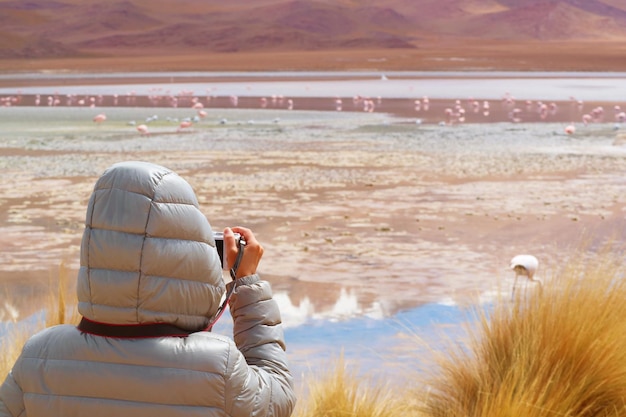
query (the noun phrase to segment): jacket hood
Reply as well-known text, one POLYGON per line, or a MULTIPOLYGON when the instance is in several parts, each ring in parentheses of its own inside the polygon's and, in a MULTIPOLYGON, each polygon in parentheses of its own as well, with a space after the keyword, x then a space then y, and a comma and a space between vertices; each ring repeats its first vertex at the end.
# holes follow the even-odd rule
POLYGON ((97 181, 89 201, 81 247, 80 266, 77 285, 78 309, 82 316, 93 321, 110 324, 129 325, 156 323, 169 323, 188 330, 199 330, 205 327, 216 312, 225 289, 220 262, 209 222, 200 210, 195 193, 187 182, 168 168, 144 162, 123 162, 109 167, 97 181))

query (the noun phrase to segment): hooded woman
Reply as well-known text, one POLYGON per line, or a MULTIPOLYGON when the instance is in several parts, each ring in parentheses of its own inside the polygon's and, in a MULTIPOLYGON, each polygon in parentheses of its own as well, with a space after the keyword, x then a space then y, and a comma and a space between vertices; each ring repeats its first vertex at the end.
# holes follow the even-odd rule
POLYGON ((222 275, 222 268, 210 224, 200 210, 196 196, 189 184, 170 169, 144 162, 125 162, 110 166, 97 181, 88 205, 82 242, 77 287, 78 309, 83 318, 79 326, 61 325, 45 329, 29 339, 0 390, 0 416, 56 417, 83 416, 95 417, 126 416, 132 417, 165 416, 290 416, 295 403, 292 378, 288 369, 280 314, 268 283, 255 272, 264 250, 249 229, 236 227, 224 229, 224 248, 234 280, 225 286, 222 275), (234 323, 234 339, 208 332, 227 289, 231 295, 229 304, 234 323), (239 233, 246 245, 238 245, 233 232, 239 233))

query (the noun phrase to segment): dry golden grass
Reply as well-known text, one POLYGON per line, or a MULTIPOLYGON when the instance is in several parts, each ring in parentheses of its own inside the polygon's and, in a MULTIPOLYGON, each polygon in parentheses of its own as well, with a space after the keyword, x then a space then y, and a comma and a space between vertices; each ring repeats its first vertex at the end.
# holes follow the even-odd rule
POLYGON ((515 302, 501 300, 490 313, 478 313, 477 325, 470 329, 468 347, 452 347, 440 356, 438 367, 430 382, 431 388, 427 394, 419 393, 424 405, 421 410, 425 416, 527 416, 626 416, 626 348, 626 283, 623 278, 624 268, 617 258, 606 253, 596 258, 572 260, 539 292, 515 302))
POLYGON ((299 406, 294 413, 294 417, 378 417, 409 416, 406 402, 388 387, 373 383, 366 378, 359 376, 353 371, 348 370, 343 358, 339 358, 334 369, 330 369, 327 374, 310 382, 308 396, 304 401, 300 401, 299 406))
POLYGON ((49 288, 53 289, 46 305, 41 307, 48 312, 45 316, 41 323, 36 323, 34 328, 15 327, 0 339, 0 381, 3 381, 21 352, 23 345, 33 333, 48 327, 60 324, 72 323, 77 324, 79 320, 78 312, 76 311, 68 317, 67 312, 68 307, 65 296, 67 292, 68 279, 68 270, 62 261, 59 267, 58 281, 49 288), (56 286, 57 292, 53 291, 56 286))

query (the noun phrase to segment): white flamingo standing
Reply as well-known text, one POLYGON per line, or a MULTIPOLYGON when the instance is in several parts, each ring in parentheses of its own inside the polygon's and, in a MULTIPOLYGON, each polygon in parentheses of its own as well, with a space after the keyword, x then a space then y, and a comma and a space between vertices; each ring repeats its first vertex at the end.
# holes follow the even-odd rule
POLYGON ((538 260, 535 256, 526 254, 522 254, 516 256, 511 259, 510 264, 510 268, 515 271, 515 279, 512 291, 512 299, 514 299, 517 282, 519 276, 525 276, 531 282, 537 283, 541 286, 543 286, 542 280, 534 276, 538 268, 538 260))

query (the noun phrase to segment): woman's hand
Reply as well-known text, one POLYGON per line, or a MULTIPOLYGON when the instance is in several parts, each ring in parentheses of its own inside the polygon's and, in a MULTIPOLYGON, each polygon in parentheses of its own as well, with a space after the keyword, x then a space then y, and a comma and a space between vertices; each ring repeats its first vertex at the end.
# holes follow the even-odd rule
POLYGON ((230 228, 228 227, 224 229, 224 251, 228 264, 228 268, 232 270, 239 251, 239 246, 235 238, 234 233, 239 233, 241 237, 246 243, 244 250, 243 256, 237 269, 236 274, 236 278, 242 278, 242 277, 255 274, 258 265, 263 254, 263 248, 259 243, 250 229, 241 227, 236 227, 230 228))

